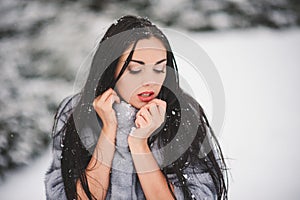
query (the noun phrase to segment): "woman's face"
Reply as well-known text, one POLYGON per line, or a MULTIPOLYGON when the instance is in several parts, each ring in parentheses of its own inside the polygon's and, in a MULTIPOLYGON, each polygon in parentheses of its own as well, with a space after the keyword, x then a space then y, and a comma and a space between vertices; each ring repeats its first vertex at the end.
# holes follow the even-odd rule
MULTIPOLYGON (((116 84, 116 91, 126 102, 139 109, 153 99, 156 98, 161 89, 163 83, 165 79, 166 75, 167 52, 162 42, 158 39, 154 37, 150 37, 152 38, 139 40, 136 45, 132 58, 129 62, 128 66, 116 84)), ((133 46, 133 43, 124 53, 121 57, 116 69, 115 78, 117 77, 120 72, 122 67, 130 52, 133 46)))

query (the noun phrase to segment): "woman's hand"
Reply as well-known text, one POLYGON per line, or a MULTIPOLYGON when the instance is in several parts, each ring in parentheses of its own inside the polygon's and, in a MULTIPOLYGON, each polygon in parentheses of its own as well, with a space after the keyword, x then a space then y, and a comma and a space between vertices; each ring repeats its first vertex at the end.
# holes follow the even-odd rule
POLYGON ((117 93, 111 88, 107 90, 101 95, 100 95, 94 99, 93 104, 93 106, 95 110, 101 119, 103 123, 103 125, 102 130, 105 132, 116 132, 117 126, 117 121, 115 112, 112 106, 114 102, 120 103, 120 99, 117 95, 117 93))
POLYGON ((158 128, 161 126, 165 119, 166 106, 166 102, 162 100, 158 99, 153 99, 144 106, 137 112, 136 117, 135 123, 137 128, 129 135, 128 140, 129 143, 133 141, 139 142, 137 141, 139 141, 143 143, 147 142, 147 138, 158 128))

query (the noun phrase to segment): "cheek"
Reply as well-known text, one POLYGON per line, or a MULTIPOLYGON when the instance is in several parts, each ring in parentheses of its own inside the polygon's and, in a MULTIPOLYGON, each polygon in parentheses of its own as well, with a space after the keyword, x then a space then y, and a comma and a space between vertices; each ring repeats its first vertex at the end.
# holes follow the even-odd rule
POLYGON ((122 97, 128 104, 131 99, 132 101, 132 97, 136 95, 136 93, 139 89, 144 83, 151 83, 153 88, 156 92, 157 93, 159 93, 166 76, 165 74, 154 74, 149 73, 151 74, 147 74, 147 76, 139 76, 135 75, 125 74, 119 79, 116 85, 116 89, 121 97, 122 97))
POLYGON ((162 85, 166 77, 166 74, 165 74, 158 76, 159 78, 158 82, 161 86, 162 85))
POLYGON ((129 102, 130 98, 133 96, 135 91, 139 88, 141 84, 135 79, 129 76, 125 76, 120 78, 116 85, 116 88, 119 94, 122 98, 128 102, 129 102))
POLYGON ((155 84, 155 89, 159 88, 159 90, 162 86, 165 80, 166 76, 165 74, 154 74, 154 76, 153 76, 151 81, 149 81, 155 84))

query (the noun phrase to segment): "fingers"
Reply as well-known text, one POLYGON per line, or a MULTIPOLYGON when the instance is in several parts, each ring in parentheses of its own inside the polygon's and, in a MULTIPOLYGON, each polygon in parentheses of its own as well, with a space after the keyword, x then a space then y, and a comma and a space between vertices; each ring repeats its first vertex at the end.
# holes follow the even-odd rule
POLYGON ((118 97, 116 92, 111 88, 109 88, 109 89, 105 91, 101 96, 100 94, 97 98, 96 96, 96 99, 103 102, 107 101, 107 99, 108 99, 110 95, 115 95, 118 99, 119 100, 121 99, 118 97))
POLYGON ((163 116, 163 119, 165 117, 166 109, 166 107, 159 106, 158 109, 161 116, 163 116))
POLYGON ((107 106, 112 107, 112 105, 115 101, 115 97, 112 93, 110 96, 109 95, 107 99, 104 103, 104 106, 107 106))
POLYGON ((160 114, 158 108, 159 107, 155 104, 153 102, 149 107, 149 111, 152 116, 159 116, 160 114))
POLYGON ((110 95, 107 99, 107 103, 108 101, 111 105, 115 102, 120 103, 120 100, 119 95, 118 97, 116 93, 114 93, 110 94, 110 95))
POLYGON ((136 133, 139 133, 135 136, 137 137, 148 138, 156 129, 160 127, 163 122, 164 122, 165 118, 166 102, 165 102, 161 100, 157 99, 149 102, 144 106, 137 112, 136 117, 135 124, 137 128, 136 130, 137 130, 141 131, 136 133))
POLYGON ((114 102, 120 103, 120 98, 114 90, 112 91, 114 91, 113 96, 114 94, 114 102))
POLYGON ((158 105, 166 108, 166 102, 160 99, 154 99, 149 102, 150 103, 154 103, 158 105))
POLYGON ((106 100, 109 96, 112 92, 113 94, 113 90, 110 88, 97 97, 95 98, 98 100, 103 102, 106 101, 106 100))
POLYGON ((142 116, 143 118, 143 114, 147 112, 148 112, 148 105, 146 105, 142 107, 136 114, 136 116, 142 116))
POLYGON ((151 107, 152 112, 149 113, 154 114, 158 114, 162 116, 164 116, 166 111, 166 107, 167 105, 165 101, 158 99, 154 99, 152 100, 142 108, 145 108, 149 110, 149 112, 151 107), (153 107, 152 109, 151 106, 154 106, 152 105, 156 105, 157 109, 158 107, 158 112, 155 111, 157 110, 153 107))
POLYGON ((161 116, 162 115, 164 118, 166 111, 166 109, 167 105, 165 101, 158 99, 154 99, 154 102, 157 103, 159 112, 161 116))
POLYGON ((146 121, 140 114, 139 117, 138 115, 135 121, 135 124, 137 128, 143 128, 147 126, 147 122, 146 121))
POLYGON ((143 118, 146 122, 151 123, 151 117, 152 119, 151 113, 148 113, 150 112, 146 109, 144 108, 140 109, 143 111, 140 112, 140 116, 143 117, 143 118))
POLYGON ((116 92, 111 88, 109 88, 109 89, 105 91, 102 95, 100 95, 94 99, 93 104, 94 108, 96 103, 97 104, 108 106, 113 106, 111 105, 115 102, 120 103, 120 99, 116 92))
POLYGON ((136 120, 135 122, 137 127, 140 128, 144 128, 148 126, 157 126, 163 122, 165 117, 166 107, 166 102, 165 102, 161 100, 157 99, 151 101, 140 109, 137 113, 136 116, 136 120))

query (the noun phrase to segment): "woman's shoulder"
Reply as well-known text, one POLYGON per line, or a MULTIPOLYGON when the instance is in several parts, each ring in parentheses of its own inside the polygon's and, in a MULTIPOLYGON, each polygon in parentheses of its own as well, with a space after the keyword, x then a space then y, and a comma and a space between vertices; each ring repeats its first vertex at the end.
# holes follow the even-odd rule
POLYGON ((54 118, 54 123, 52 132, 52 136, 55 137, 60 132, 64 125, 67 121, 69 117, 73 111, 75 107, 79 101, 81 96, 81 93, 76 93, 78 94, 73 94, 66 97, 60 102, 55 115, 54 118))
POLYGON ((78 94, 73 94, 66 97, 61 101, 59 105, 57 110, 57 114, 61 114, 67 112, 71 109, 73 109, 78 102, 80 98, 81 94, 82 93, 76 93, 78 94))

